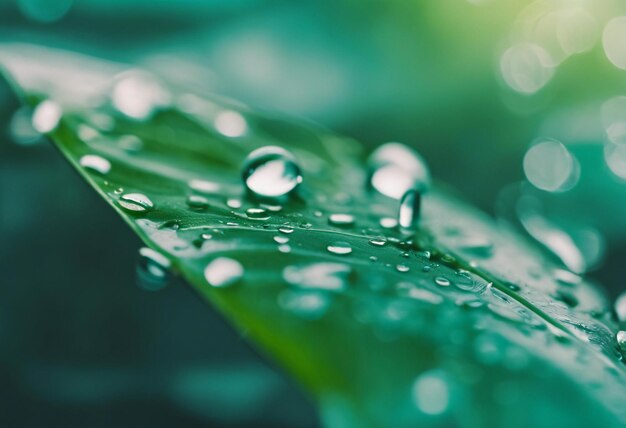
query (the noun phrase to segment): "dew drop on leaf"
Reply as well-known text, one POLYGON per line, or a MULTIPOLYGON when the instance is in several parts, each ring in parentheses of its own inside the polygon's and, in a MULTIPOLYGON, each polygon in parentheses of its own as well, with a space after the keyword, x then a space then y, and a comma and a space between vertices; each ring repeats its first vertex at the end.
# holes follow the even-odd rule
POLYGON ((440 276, 439 276, 435 278, 435 283, 440 286, 444 286, 446 287, 450 285, 451 284, 450 280, 444 277, 440 276))
POLYGON ((40 133, 49 133, 55 130, 58 125, 63 113, 61 108, 55 101, 47 100, 40 103, 34 110, 32 118, 32 125, 35 130, 40 133))
POLYGON ((302 181, 302 177, 300 169, 293 155, 285 149, 275 146, 265 146, 251 152, 245 159, 242 170, 242 177, 244 184, 250 193, 258 197, 265 198, 281 198, 287 195, 295 189, 302 181))
POLYGON ((372 153, 368 160, 368 167, 370 170, 370 184, 375 190, 384 195, 396 199, 400 199, 406 191, 415 188, 423 190, 427 187, 430 181, 430 175, 425 162, 415 151, 404 145, 399 143, 388 143, 381 146, 372 153))
POLYGON ((246 210, 246 214, 248 218, 256 220, 266 220, 270 218, 268 211, 264 209, 260 208, 249 208, 246 210))
POLYGON ((398 215, 398 224, 404 229, 411 230, 415 228, 419 219, 421 203, 421 195, 416 189, 411 189, 404 194, 401 199, 398 215))
POLYGON ((202 196, 198 195, 190 195, 187 199, 187 203, 190 208, 197 210, 201 210, 205 209, 209 206, 209 202, 208 199, 202 196))
POLYGON ((350 254, 352 252, 352 248, 351 246, 348 242, 342 241, 337 241, 332 243, 327 246, 327 250, 333 254, 344 255, 350 254))
POLYGON ((170 278, 170 271, 171 263, 169 259, 160 253, 153 250, 147 247, 142 247, 139 251, 139 258, 136 271, 138 283, 139 287, 150 291, 156 291, 166 286, 170 278))
POLYGON ((329 217, 329 222, 331 225, 343 227, 348 227, 353 225, 355 220, 353 215, 347 214, 342 214, 336 213, 338 214, 331 214, 329 217))
POLYGON ((125 194, 120 197, 119 202, 121 207, 128 211, 137 212, 144 212, 148 211, 154 207, 153 203, 146 195, 139 193, 128 193, 130 194, 125 194))
POLYGON ((204 276, 209 285, 216 287, 227 287, 235 284, 243 277, 244 271, 243 266, 237 261, 231 258, 225 257, 218 257, 209 263, 204 270, 204 276))
POLYGON ((85 155, 80 158, 79 164, 83 167, 97 173, 103 175, 105 175, 110 172, 111 166, 110 162, 106 159, 100 156, 96 155, 85 155))

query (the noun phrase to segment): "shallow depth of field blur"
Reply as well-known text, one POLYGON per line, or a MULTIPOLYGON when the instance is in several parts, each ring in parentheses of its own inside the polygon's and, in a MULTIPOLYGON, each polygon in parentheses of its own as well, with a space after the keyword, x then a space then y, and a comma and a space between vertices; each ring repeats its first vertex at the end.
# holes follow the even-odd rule
MULTIPOLYGON (((613 299, 624 290, 626 246, 626 3, 622 0, 474 0, 388 1, 192 0, 6 0, 0 3, 0 43, 30 43, 68 50, 147 69, 177 83, 231 97, 257 107, 311 120, 372 146, 395 140, 416 148, 428 162, 433 176, 479 207, 545 246, 567 268, 599 280, 613 299)), ((20 107, 5 83, 0 82, 0 376, 0 426, 217 426, 318 427, 311 401, 278 369, 257 355, 220 317, 177 280, 157 291, 147 290, 135 274, 139 240, 71 168, 50 143, 31 129, 29 112, 20 107)))

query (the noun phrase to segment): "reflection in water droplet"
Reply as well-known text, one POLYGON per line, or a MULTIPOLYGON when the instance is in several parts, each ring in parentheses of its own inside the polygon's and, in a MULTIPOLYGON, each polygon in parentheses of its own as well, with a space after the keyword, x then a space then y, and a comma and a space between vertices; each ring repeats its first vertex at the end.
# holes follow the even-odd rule
POLYGON ((446 287, 450 285, 451 284, 450 280, 442 276, 439 276, 435 278, 435 283, 440 286, 444 286, 446 287))
POLYGON ((439 415, 443 413, 448 409, 450 397, 449 386, 444 372, 440 370, 436 369, 425 372, 419 376, 413 385, 413 397, 416 405, 421 412, 428 415, 439 415))
POLYGON ((225 110, 218 113, 214 121, 214 125, 217 131, 223 135, 229 137, 239 137, 246 134, 248 127, 246 120, 240 113, 230 110, 225 110))
POLYGON ((291 227, 287 226, 283 226, 278 229, 278 231, 285 234, 289 234, 293 233, 294 229, 291 227))
POLYGON ((351 267, 342 263, 326 262, 321 262, 305 265, 297 265, 285 267, 283 271, 283 277, 286 282, 297 287, 339 291, 345 289, 348 284, 348 279, 352 272, 351 267))
POLYGON ((375 190, 384 195, 396 199, 400 199, 408 189, 418 189, 422 191, 426 190, 430 183, 430 174, 424 160, 415 151, 404 145, 399 143, 386 143, 374 151, 368 159, 368 166, 371 175, 370 180, 370 184, 375 190))
POLYGON ((626 40, 626 16, 621 16, 611 19, 606 25, 603 31, 602 38, 603 47, 606 55, 613 65, 621 69, 626 69, 626 45, 623 40, 626 40))
POLYGON ((332 253, 340 255, 346 255, 352 253, 352 248, 349 243, 342 241, 338 241, 333 243, 332 243, 327 246, 327 250, 332 253))
POLYGON ((579 177, 579 164, 563 144, 555 140, 549 139, 542 139, 532 144, 524 156, 523 166, 526 177, 534 186, 542 190, 552 192, 569 190, 577 184, 579 177))
POLYGON ((100 156, 96 155, 85 155, 80 158, 79 164, 83 167, 90 170, 105 176, 110 171, 111 167, 110 162, 106 159, 100 156))
POLYGON ((40 103, 34 110, 32 118, 32 125, 35 130, 40 133, 49 133, 55 130, 59 123, 63 113, 61 108, 55 101, 47 100, 40 103))
POLYGON ((355 222, 354 216, 353 216, 349 214, 331 214, 329 217, 329 223, 336 226, 345 227, 354 225, 354 220, 355 222))
POLYGON ((409 230, 415 229, 420 215, 421 203, 421 194, 416 190, 412 189, 407 191, 401 198, 398 215, 398 223, 401 228, 409 230))
POLYGON ((204 276, 209 285, 216 287, 226 287, 231 286, 240 281, 244 273, 244 267, 237 261, 227 257, 218 257, 209 263, 204 270, 204 276))
POLYGON ((259 197, 266 198, 280 198, 285 196, 294 190, 302 181, 302 177, 300 169, 293 155, 287 151, 277 146, 267 146, 255 150, 248 155, 244 162, 242 170, 242 177, 245 185, 249 192, 259 197))
POLYGON ((170 260, 161 254, 147 247, 142 247, 139 251, 139 255, 140 257, 137 266, 136 272, 139 286, 144 289, 152 291, 156 291, 166 286, 169 280, 170 276, 169 270, 171 266, 170 260))
POLYGON ((552 66, 553 61, 548 52, 540 46, 529 43, 521 43, 510 48, 503 53, 500 62, 500 71, 503 78, 507 85, 517 92, 525 94, 533 94, 542 88, 552 78, 554 71, 552 66))
POLYGON ((153 208, 154 206, 153 202, 145 195, 140 193, 129 193, 121 196, 118 202, 120 206, 129 211, 136 212, 144 212, 149 210, 153 208))

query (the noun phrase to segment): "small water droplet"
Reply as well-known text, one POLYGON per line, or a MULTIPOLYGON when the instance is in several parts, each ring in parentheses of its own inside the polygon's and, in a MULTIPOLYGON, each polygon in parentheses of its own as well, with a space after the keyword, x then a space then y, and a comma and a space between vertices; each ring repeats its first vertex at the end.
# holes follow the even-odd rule
POLYGON ((171 263, 169 259, 160 253, 153 250, 147 247, 142 247, 139 251, 139 259, 136 270, 138 285, 142 288, 151 291, 156 291, 166 286, 169 281, 171 263))
POLYGON ((421 201, 421 195, 417 190, 411 189, 404 194, 401 199, 398 215, 398 223, 401 228, 408 230, 415 229, 420 215, 421 201))
POLYGON ((277 235, 273 237, 273 239, 274 241, 279 244, 285 244, 289 242, 289 238, 283 236, 277 235))
POLYGON ((244 162, 242 170, 242 177, 245 185, 249 192, 256 196, 263 198, 281 198, 287 195, 295 189, 302 181, 302 177, 300 169, 293 155, 284 149, 276 146, 267 146, 255 150, 248 155, 244 162))
POLYGON ((410 268, 408 265, 404 264, 399 264, 396 266, 396 270, 403 273, 407 272, 411 269, 410 268))
POLYGON ((100 156, 96 155, 85 155, 80 158, 79 164, 83 167, 90 170, 102 175, 108 174, 111 168, 110 162, 106 159, 100 156))
POLYGON ((226 202, 227 206, 234 209, 238 209, 242 207, 242 201, 238 199, 234 198, 229 198, 226 202))
POLYGON ((350 244, 346 242, 342 241, 338 241, 328 245, 327 248, 328 251, 334 254, 342 255, 346 255, 352 253, 352 248, 350 244))
POLYGON ((291 246, 287 244, 283 244, 278 246, 278 251, 282 253, 290 253, 291 251, 291 246))
POLYGON ((190 195, 187 199, 187 203, 189 207, 195 210, 202 210, 206 209, 209 205, 209 203, 208 199, 202 196, 198 195, 190 195))
POLYGON ((315 320, 321 318, 327 311, 330 304, 330 300, 329 296, 320 292, 313 290, 283 290, 278 297, 278 304, 284 309, 289 311, 302 318, 310 320, 315 320))
POLYGON ((287 226, 283 226, 278 229, 278 231, 284 234, 289 234, 293 233, 294 229, 291 227, 287 226))
POLYGON ((375 246, 379 246, 380 247, 386 245, 387 241, 385 238, 381 237, 379 238, 373 238, 369 240, 369 243, 375 246))
POLYGON ((266 220, 270 218, 269 214, 268 214, 267 210, 260 208, 249 208, 246 210, 246 214, 248 218, 258 220, 266 220))
POLYGON ((130 194, 125 194, 120 197, 119 202, 120 206, 128 211, 137 212, 144 212, 148 211, 154 207, 153 203, 146 195, 139 193, 128 193, 130 194))
POLYGON ((216 287, 228 287, 240 281, 244 273, 244 267, 237 261, 227 257, 218 257, 209 263, 204 270, 204 276, 209 285, 216 287))
POLYGON ((398 224, 397 220, 393 218, 389 217, 384 217, 380 219, 380 226, 386 229, 391 229, 395 228, 398 224))
POLYGON ((451 283, 450 280, 442 276, 439 276, 435 278, 435 283, 440 286, 446 286, 444 287, 450 286, 451 283))
POLYGON ((213 238, 213 235, 209 233, 202 233, 201 236, 202 239, 205 240, 209 240, 213 238))
POLYGON ((354 216, 353 216, 349 214, 331 214, 329 217, 329 222, 330 224, 335 226, 346 227, 354 225, 354 220, 355 222, 354 216))
POLYGON ((216 183, 204 180, 198 179, 193 179, 188 182, 188 186, 193 190, 202 193, 211 194, 216 193, 220 191, 220 186, 216 183))

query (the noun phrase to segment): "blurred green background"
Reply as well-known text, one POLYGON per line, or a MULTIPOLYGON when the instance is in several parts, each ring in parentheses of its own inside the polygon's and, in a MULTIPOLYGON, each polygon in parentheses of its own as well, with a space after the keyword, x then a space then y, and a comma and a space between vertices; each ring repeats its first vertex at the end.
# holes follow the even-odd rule
MULTIPOLYGON (((543 0, 321 1, 257 0, 156 1, 140 0, 6 0, 0 4, 0 42, 30 43, 69 50, 148 69, 167 79, 200 91, 217 92, 260 108, 311 120, 373 146, 395 140, 415 147, 428 161, 434 176, 477 205, 549 249, 566 267, 599 279, 613 298, 621 293, 626 240, 626 2, 614 0, 543 0)), ((176 280, 155 293, 136 285, 137 238, 74 172, 51 145, 29 127, 30 113, 19 106, 4 82, 0 84, 0 378, 0 426, 237 426, 317 427, 316 414, 308 398, 277 369, 256 354, 219 316, 176 280)))

